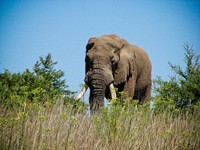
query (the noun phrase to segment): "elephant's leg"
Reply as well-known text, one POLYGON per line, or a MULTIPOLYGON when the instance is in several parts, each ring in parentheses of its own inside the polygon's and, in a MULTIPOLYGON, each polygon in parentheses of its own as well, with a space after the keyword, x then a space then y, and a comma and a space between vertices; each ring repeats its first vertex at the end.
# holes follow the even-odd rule
POLYGON ((142 104, 149 100, 149 99, 151 96, 151 84, 147 84, 149 85, 145 86, 145 88, 138 93, 139 95, 139 103, 142 104))
POLYGON ((122 90, 126 93, 126 97, 128 97, 132 99, 134 97, 136 80, 134 76, 133 76, 130 78, 129 79, 125 84, 124 86, 124 90, 122 90))

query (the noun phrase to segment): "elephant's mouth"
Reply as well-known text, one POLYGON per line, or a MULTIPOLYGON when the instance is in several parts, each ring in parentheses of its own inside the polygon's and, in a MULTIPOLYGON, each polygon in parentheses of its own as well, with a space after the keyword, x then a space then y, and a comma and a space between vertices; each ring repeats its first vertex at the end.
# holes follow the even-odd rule
MULTIPOLYGON (((116 99, 116 94, 115 90, 114 85, 115 84, 111 83, 106 87, 106 96, 105 94, 106 98, 116 99)), ((75 99, 78 100, 80 100, 83 96, 87 90, 89 88, 87 87, 89 86, 85 85, 76 97, 75 99)))

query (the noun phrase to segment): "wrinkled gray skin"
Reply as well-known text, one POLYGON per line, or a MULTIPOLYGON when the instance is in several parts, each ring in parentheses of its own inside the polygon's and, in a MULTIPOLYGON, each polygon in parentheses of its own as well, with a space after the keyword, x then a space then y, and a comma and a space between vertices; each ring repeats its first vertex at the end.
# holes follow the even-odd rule
POLYGON ((127 97, 134 99, 138 99, 140 104, 148 100, 151 94, 151 86, 152 82, 151 77, 151 72, 152 68, 151 63, 145 51, 138 47, 130 44, 125 40, 116 35, 112 34, 110 35, 104 35, 100 37, 94 38, 90 38, 87 44, 86 49, 86 54, 85 61, 86 65, 85 70, 86 72, 85 77, 85 81, 86 85, 90 88, 90 95, 89 99, 90 107, 91 112, 94 113, 101 107, 104 105, 104 97, 110 100, 111 96, 110 91, 108 87, 112 82, 119 92, 124 91, 127 97))

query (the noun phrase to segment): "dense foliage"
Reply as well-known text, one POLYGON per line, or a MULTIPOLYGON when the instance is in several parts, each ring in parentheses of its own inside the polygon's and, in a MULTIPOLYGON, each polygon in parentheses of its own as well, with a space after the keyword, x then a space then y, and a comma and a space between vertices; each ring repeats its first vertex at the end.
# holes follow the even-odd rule
POLYGON ((56 66, 57 62, 53 62, 51 54, 48 54, 45 58, 41 57, 40 57, 39 61, 37 61, 33 68, 33 72, 27 69, 25 72, 21 73, 11 73, 7 70, 0 74, 0 104, 6 106, 4 107, 13 108, 17 108, 24 107, 25 104, 30 102, 37 103, 47 104, 55 103, 56 99, 60 97, 65 97, 69 99, 70 95, 74 93, 72 91, 66 90, 67 86, 64 79, 63 80, 64 73, 63 71, 55 69, 55 64, 56 66))
POLYGON ((199 62, 200 55, 197 55, 193 49, 188 45, 184 45, 185 53, 185 66, 186 64, 185 70, 183 69, 178 65, 172 65, 170 62, 169 65, 173 71, 174 71, 175 75, 171 77, 169 81, 165 81, 160 78, 162 77, 156 77, 158 78, 154 80, 154 91, 156 95, 154 99, 154 106, 156 111, 170 110, 170 111, 174 110, 183 112, 188 111, 194 111, 195 107, 199 108, 200 106, 200 60, 199 62))

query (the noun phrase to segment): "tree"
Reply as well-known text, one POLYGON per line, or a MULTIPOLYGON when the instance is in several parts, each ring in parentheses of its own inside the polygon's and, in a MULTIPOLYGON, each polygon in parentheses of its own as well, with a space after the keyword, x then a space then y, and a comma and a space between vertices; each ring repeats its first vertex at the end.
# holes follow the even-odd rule
POLYGON ((59 97, 65 97, 66 100, 71 98, 69 97, 74 93, 69 90, 65 89, 68 87, 66 84, 65 80, 63 79, 64 75, 64 72, 60 70, 57 70, 54 68, 57 63, 52 61, 52 57, 49 53, 45 58, 41 57, 39 61, 38 60, 34 66, 33 71, 34 72, 32 72, 27 69, 22 73, 11 73, 7 70, 0 74, 0 104, 4 105, 7 108, 19 108, 28 102, 36 102, 43 103, 47 102, 54 103, 57 99, 59 97))
POLYGON ((58 94, 69 95, 73 93, 65 88, 69 87, 64 83, 66 83, 64 79, 63 80, 64 74, 64 72, 60 70, 57 70, 53 67, 58 63, 52 61, 52 57, 51 54, 48 54, 45 58, 41 57, 40 56, 40 60, 36 62, 33 69, 34 71, 34 73, 39 80, 40 81, 39 83, 42 88, 49 92, 53 94, 58 94))
POLYGON ((154 99, 155 103, 155 107, 160 107, 161 105, 164 106, 163 109, 169 108, 171 109, 175 108, 176 109, 184 110, 192 108, 200 102, 200 63, 199 61, 200 55, 197 55, 193 49, 187 44, 184 45, 185 53, 185 63, 186 67, 184 71, 179 65, 174 65, 170 63, 169 64, 170 68, 174 71, 175 75, 171 77, 169 81, 164 81, 160 78, 162 77, 156 77, 158 78, 154 80, 154 91, 156 95, 154 99))

